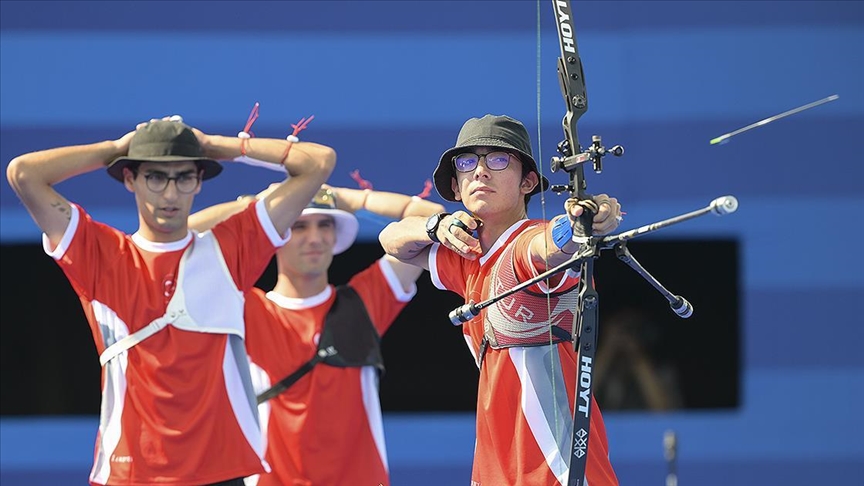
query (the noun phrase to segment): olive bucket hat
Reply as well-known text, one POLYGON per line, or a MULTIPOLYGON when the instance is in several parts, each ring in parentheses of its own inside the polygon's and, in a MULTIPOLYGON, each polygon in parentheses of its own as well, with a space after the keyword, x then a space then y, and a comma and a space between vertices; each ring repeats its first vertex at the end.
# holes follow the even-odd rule
POLYGON ((201 146, 192 129, 183 122, 161 120, 151 122, 138 129, 131 139, 127 155, 117 158, 109 165, 107 170, 110 176, 123 183, 123 168, 134 162, 163 162, 194 161, 203 171, 202 179, 206 180, 216 176, 222 171, 222 166, 215 160, 205 157, 201 146))
POLYGON ((435 186, 439 194, 446 200, 456 202, 450 180, 456 177, 456 173, 452 158, 467 149, 477 147, 492 147, 514 152, 525 165, 532 171, 538 174, 540 182, 529 195, 536 194, 547 189, 549 185, 549 181, 539 173, 537 164, 532 155, 530 140, 527 130, 521 122, 506 116, 499 116, 487 114, 481 118, 472 118, 466 121, 459 132, 455 146, 443 153, 435 170, 433 176, 435 186))

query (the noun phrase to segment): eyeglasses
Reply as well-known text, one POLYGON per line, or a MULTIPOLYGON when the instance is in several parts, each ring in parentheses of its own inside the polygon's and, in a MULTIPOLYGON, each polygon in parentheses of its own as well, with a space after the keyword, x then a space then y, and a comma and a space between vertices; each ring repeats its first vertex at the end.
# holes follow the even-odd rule
POLYGON ((174 180, 178 192, 186 194, 193 193, 200 183, 200 178, 198 174, 194 173, 183 173, 175 177, 170 177, 166 174, 162 172, 153 172, 144 175, 148 189, 158 193, 163 191, 167 188, 170 181, 174 180))
POLYGON ((487 168, 494 171, 499 171, 507 168, 511 160, 512 154, 505 152, 491 152, 483 155, 470 152, 464 152, 453 157, 453 161, 455 168, 458 172, 471 172, 475 170, 478 164, 480 159, 485 157, 487 168))

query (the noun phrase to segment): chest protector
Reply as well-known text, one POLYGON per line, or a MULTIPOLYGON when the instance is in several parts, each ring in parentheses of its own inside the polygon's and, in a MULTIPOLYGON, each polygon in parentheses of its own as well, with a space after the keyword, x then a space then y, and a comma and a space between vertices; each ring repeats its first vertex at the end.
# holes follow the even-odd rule
POLYGON ((384 370, 383 360, 380 350, 380 337, 369 316, 364 304, 354 289, 347 285, 336 287, 336 295, 334 301, 325 318, 316 353, 313 357, 294 372, 267 390, 258 395, 257 400, 259 404, 282 393, 313 369, 319 363, 336 367, 354 367, 375 366, 382 374, 384 370))
MULTIPOLYGON (((575 322, 574 312, 578 296, 577 288, 573 287, 564 291, 547 294, 535 292, 527 289, 516 293, 487 307, 483 316, 484 336, 484 346, 489 346, 494 349, 545 345, 572 340, 573 327, 575 322)), ((521 283, 516 274, 513 255, 514 245, 508 245, 497 260, 490 275, 490 297, 501 293, 521 283)))
POLYGON ((243 313, 245 299, 242 293, 238 290, 225 261, 218 242, 212 232, 208 231, 200 234, 193 233, 193 241, 183 254, 179 265, 176 289, 167 306, 165 313, 142 328, 120 339, 105 349, 100 356, 100 362, 103 366, 112 359, 170 325, 178 329, 194 332, 238 335, 242 340, 245 336, 243 313))

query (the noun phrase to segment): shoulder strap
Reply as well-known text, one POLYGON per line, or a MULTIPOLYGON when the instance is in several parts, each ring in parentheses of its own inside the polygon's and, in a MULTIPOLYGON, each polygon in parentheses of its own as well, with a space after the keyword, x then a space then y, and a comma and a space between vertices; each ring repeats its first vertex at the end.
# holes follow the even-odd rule
POLYGON ((347 285, 337 286, 334 301, 325 318, 316 354, 294 372, 257 396, 258 404, 262 403, 282 393, 308 373, 322 361, 329 365, 340 367, 375 366, 383 372, 383 360, 380 354, 379 337, 361 299, 354 289, 347 285))
POLYGON ((319 348, 335 347, 339 353, 323 359, 325 364, 337 367, 351 367, 374 366, 383 372, 383 359, 380 352, 380 337, 361 298, 353 288, 347 285, 343 285, 336 288, 337 298, 326 318, 319 343, 319 348))
POLYGON ((319 349, 314 357, 298 368, 297 370, 257 396, 257 403, 260 404, 282 393, 313 369, 315 365, 319 363, 329 356, 337 353, 335 348, 331 347, 328 349, 319 349))
POLYGON ((105 366, 108 362, 116 357, 121 353, 128 350, 166 327, 170 320, 164 315, 152 321, 146 326, 128 335, 109 346, 100 354, 100 362, 101 366, 105 366))

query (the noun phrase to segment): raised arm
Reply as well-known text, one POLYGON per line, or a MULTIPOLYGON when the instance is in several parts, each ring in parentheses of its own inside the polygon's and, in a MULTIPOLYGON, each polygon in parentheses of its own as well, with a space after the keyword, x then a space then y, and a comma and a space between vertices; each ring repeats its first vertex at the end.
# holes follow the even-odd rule
POLYGON ((444 206, 415 196, 408 196, 404 194, 366 189, 361 190, 336 187, 329 187, 336 195, 337 208, 353 213, 362 209, 387 218, 398 220, 412 216, 423 216, 427 217, 438 212, 444 212, 444 206))
MULTIPOLYGON (((530 246, 531 256, 536 268, 541 271, 545 270, 547 265, 553 267, 565 262, 573 256, 580 248, 580 244, 572 241, 572 223, 583 213, 584 208, 576 203, 576 200, 571 198, 565 201, 565 213, 554 218, 546 227, 546 231, 533 239, 530 246)), ((592 198, 599 208, 593 219, 592 229, 594 235, 604 235, 609 233, 619 226, 620 205, 616 198, 612 198, 605 194, 600 194, 592 198)))
POLYGON ((217 204, 205 208, 190 215, 188 219, 189 228, 198 232, 201 232, 209 230, 221 222, 240 212, 244 209, 252 202, 258 199, 252 195, 242 195, 235 200, 217 204))
MULTIPOLYGON (((246 155, 259 160, 283 165, 291 177, 280 183, 267 194, 264 199, 267 211, 276 230, 281 234, 285 234, 333 170, 336 160, 336 153, 332 148, 311 142, 289 142, 285 140, 258 138, 246 140, 246 155), (290 143, 292 145, 287 157, 284 157, 290 143)), ((205 136, 205 152, 218 159, 231 160, 241 155, 241 139, 233 137, 213 136, 205 136)))
POLYGON ((7 178, 10 185, 19 197, 38 226, 45 234, 54 247, 58 244, 68 226, 71 216, 71 204, 53 188, 54 185, 77 175, 104 168, 116 158, 127 154, 130 141, 135 132, 133 130, 117 140, 83 145, 56 148, 24 154, 13 159, 7 167, 7 178))
POLYGON ((190 215, 188 220, 189 228, 199 232, 207 231, 219 223, 240 212, 246 208, 249 204, 259 199, 263 198, 282 184, 280 183, 273 183, 264 190, 255 195, 244 195, 238 196, 236 200, 226 202, 210 206, 190 215))
MULTIPOLYGON (((437 203, 431 202, 415 196, 409 196, 397 193, 369 190, 361 190, 332 187, 336 195, 337 208, 353 213, 362 209, 387 218, 401 220, 408 218, 417 218, 422 220, 424 224, 427 218, 433 214, 445 211, 444 207, 437 203)), ((419 277, 426 266, 425 260, 414 263, 413 261, 403 262, 389 254, 385 256, 406 292, 419 277)))
POLYGON ((387 225, 379 235, 379 240, 385 252, 392 257, 404 263, 416 266, 428 270, 428 258, 429 248, 433 243, 426 232, 425 227, 428 217, 412 216, 387 225))

